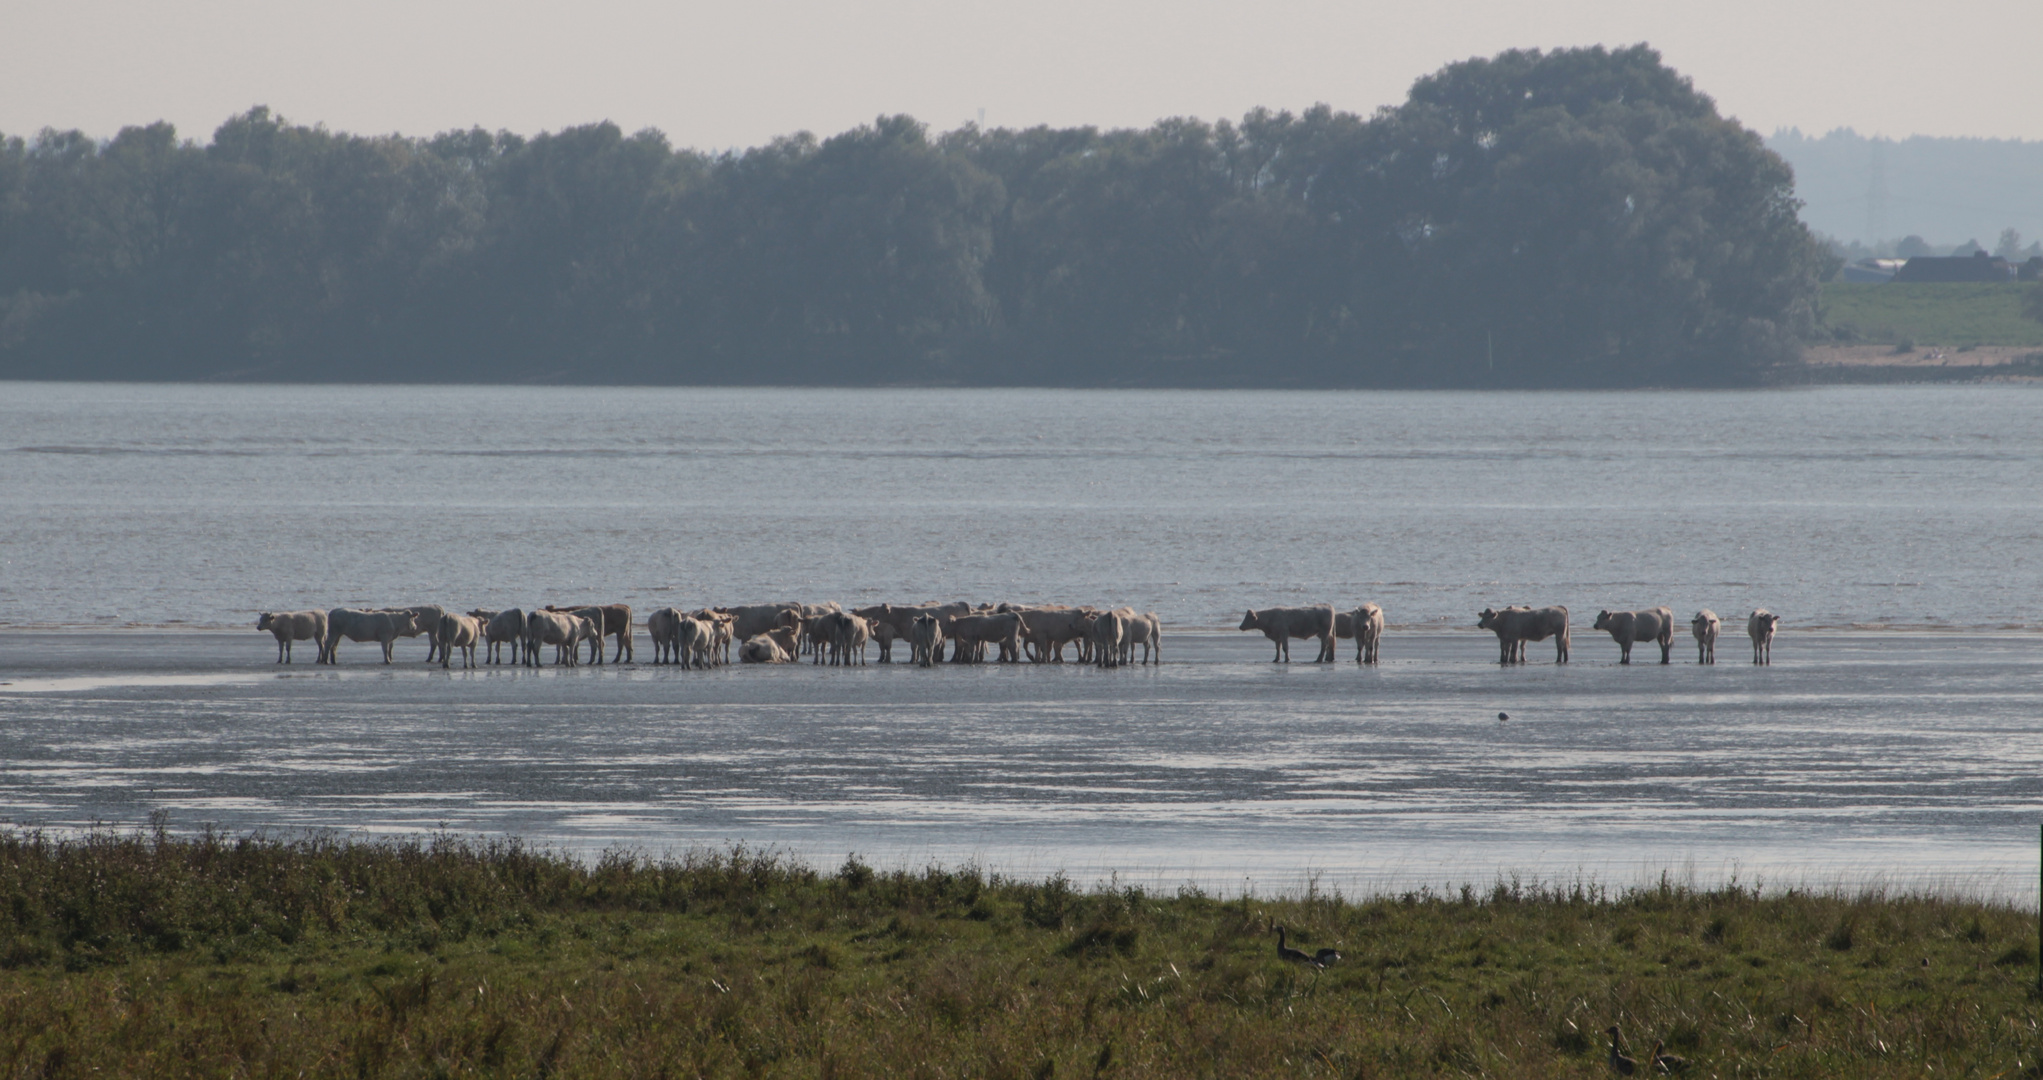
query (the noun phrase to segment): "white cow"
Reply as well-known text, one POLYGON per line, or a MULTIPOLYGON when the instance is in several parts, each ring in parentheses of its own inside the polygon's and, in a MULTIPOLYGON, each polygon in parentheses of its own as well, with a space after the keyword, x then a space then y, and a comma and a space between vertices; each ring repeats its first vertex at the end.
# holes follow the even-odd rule
POLYGON ((710 627, 712 635, 709 648, 714 652, 715 663, 726 664, 731 663, 731 651, 735 634, 736 617, 723 609, 704 608, 694 613, 692 617, 710 627))
POLYGON ((681 622, 686 617, 678 609, 668 606, 649 612, 646 618, 646 629, 655 646, 655 665, 670 663, 686 663, 681 658, 681 622))
POLYGON ((685 616, 678 623, 677 634, 678 642, 676 650, 680 665, 696 669, 707 669, 721 661, 717 621, 685 616))
POLYGON ((1374 602, 1366 602, 1352 612, 1344 613, 1357 644, 1357 663, 1378 664, 1380 641, 1384 627, 1384 615, 1382 609, 1374 602))
POLYGON ((789 663, 795 661, 797 644, 796 633, 794 627, 780 627, 746 639, 739 649, 739 659, 741 663, 789 663))
POLYGON ((799 603, 787 603, 748 605, 707 609, 712 612, 732 616, 731 632, 736 641, 742 642, 782 626, 785 613, 792 611, 799 617, 803 608, 799 603))
POLYGON ((425 662, 429 663, 439 658, 439 652, 436 634, 439 620, 447 612, 442 606, 427 604, 380 610, 411 612, 415 617, 414 629, 401 635, 407 637, 427 636, 429 651, 425 662))
POLYGON ((824 616, 828 633, 827 644, 832 665, 865 665, 865 646, 871 636, 871 624, 860 616, 839 610, 824 616))
MULTIPOLYGON (((591 623, 595 629, 594 638, 584 634, 577 634, 575 649, 579 650, 581 641, 590 641, 592 645, 591 663, 601 665, 605 663, 604 643, 605 629, 608 618, 604 605, 583 605, 575 607, 548 605, 543 609, 550 612, 568 614, 591 623)), ((628 627, 630 615, 629 607, 624 607, 625 619, 628 627)), ((624 648, 620 638, 620 654, 624 648)))
POLYGON ((891 651, 895 640, 910 640, 915 620, 925 614, 941 619, 972 613, 971 605, 961 602, 942 604, 928 604, 916 606, 882 604, 852 609, 851 613, 860 616, 868 621, 872 641, 879 646, 881 663, 891 663, 891 651))
POLYGON ((1708 609, 1703 609, 1696 614, 1691 622, 1691 628, 1698 647, 1698 664, 1714 664, 1714 652, 1720 630, 1720 619, 1714 612, 1708 609))
POLYGON ((1658 644, 1662 653, 1662 664, 1670 663, 1673 632, 1673 616, 1670 607, 1660 606, 1655 608, 1616 612, 1606 610, 1600 611, 1591 629, 1606 630, 1621 649, 1621 664, 1628 664, 1633 645, 1640 642, 1652 642, 1658 644))
POLYGON ((528 611, 526 618, 527 630, 524 643, 524 665, 534 667, 542 666, 539 649, 544 645, 556 646, 556 663, 571 666, 579 665, 579 644, 590 621, 567 613, 542 610, 528 611))
POLYGON ((1500 647, 1500 664, 1524 663, 1526 641, 1544 641, 1550 636, 1556 639, 1556 664, 1568 663, 1570 652, 1569 610, 1564 606, 1556 605, 1535 609, 1522 605, 1512 605, 1502 610, 1487 608, 1479 614, 1478 627, 1491 630, 1497 635, 1500 647))
POLYGON ((327 613, 316 611, 261 613, 256 629, 270 631, 279 645, 278 663, 291 664, 292 643, 296 640, 307 640, 315 642, 316 658, 315 663, 323 663, 325 659, 325 641, 327 629, 327 613))
POLYGON ((381 645, 384 664, 391 664, 394 639, 400 636, 416 636, 418 615, 409 610, 366 610, 337 608, 327 612, 327 635, 324 651, 327 663, 337 663, 337 647, 341 639, 359 642, 376 641, 381 645))
POLYGON ((945 641, 941 618, 932 614, 923 614, 915 617, 910 626, 911 662, 923 667, 930 667, 941 657, 945 641))
POLYGON ((481 641, 485 628, 484 621, 474 616, 449 612, 443 615, 436 630, 435 641, 439 648, 442 668, 450 667, 451 652, 457 648, 462 651, 464 658, 464 668, 475 667, 475 653, 477 644, 481 641))
POLYGON ((486 647, 486 662, 493 664, 504 662, 502 656, 503 644, 510 643, 514 655, 511 663, 522 662, 526 625, 525 613, 521 609, 513 608, 500 611, 481 609, 472 610, 466 614, 482 620, 484 624, 483 641, 486 647))
POLYGON ((1045 605, 1018 609, 1018 614, 1023 618, 1023 640, 1033 662, 1062 662, 1064 646, 1085 640, 1091 616, 1097 613, 1092 608, 1045 605))
POLYGON ((983 659, 984 645, 991 644, 997 646, 998 661, 1005 663, 1018 662, 1021 658, 1021 641, 1022 619, 1020 614, 1011 611, 974 613, 951 619, 945 634, 953 643, 953 659, 974 662, 983 659))
POLYGON ((1125 621, 1126 631, 1122 647, 1121 663, 1133 664, 1133 648, 1139 644, 1143 649, 1143 665, 1160 664, 1160 620, 1154 612, 1136 614, 1130 609, 1121 609, 1125 621))

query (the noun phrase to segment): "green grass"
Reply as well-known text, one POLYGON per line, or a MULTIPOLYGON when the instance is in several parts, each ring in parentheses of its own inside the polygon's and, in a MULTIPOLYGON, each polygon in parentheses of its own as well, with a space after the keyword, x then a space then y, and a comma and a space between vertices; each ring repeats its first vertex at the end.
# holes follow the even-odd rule
POLYGON ((1821 321, 1839 343, 1896 343, 1908 340, 1923 346, 1960 347, 1970 345, 2043 346, 2043 323, 2024 315, 2024 300, 2038 288, 2031 284, 1946 283, 1894 284, 1829 283, 1822 286, 1821 321))
POLYGON ((0 832, 0 1076, 707 1076, 884 1077, 1607 1076, 1602 1029, 1618 1023, 1638 1055, 1663 1038, 1705 1076, 2039 1076, 2034 913, 1948 897, 1708 890, 1497 887, 1354 901, 1327 894, 1273 901, 1004 880, 969 870, 879 873, 854 861, 825 874, 747 849, 656 862, 613 854, 592 866, 511 844, 443 839, 385 844, 106 832, 71 842, 0 832), (1308 951, 1331 944, 1345 959, 1321 973, 1277 959, 1268 927, 1276 920, 1308 951))

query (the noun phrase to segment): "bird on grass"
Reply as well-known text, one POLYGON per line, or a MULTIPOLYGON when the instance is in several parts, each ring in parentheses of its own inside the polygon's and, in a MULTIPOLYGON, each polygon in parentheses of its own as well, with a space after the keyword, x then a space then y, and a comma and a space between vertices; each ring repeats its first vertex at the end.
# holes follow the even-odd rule
POLYGON ((1314 958, 1300 950, 1289 947, 1286 943, 1286 931, 1282 925, 1277 925, 1275 929, 1279 939, 1277 950, 1277 954, 1280 959, 1310 964, 1314 964, 1314 958))
POLYGON ((1338 962, 1341 958, 1341 954, 1333 948, 1322 948, 1315 953, 1311 960, 1315 966, 1323 968, 1338 962))
POLYGON ((1618 1027, 1614 1025, 1606 1030, 1611 1039, 1609 1062, 1614 1071, 1621 1075, 1634 1075, 1638 1063, 1634 1059, 1623 1054, 1619 1048, 1620 1032, 1618 1027))
POLYGON ((1689 1063, 1687 1059, 1673 1054, 1665 1053, 1665 1041, 1656 1041, 1650 1060, 1660 1073, 1667 1074, 1675 1073, 1686 1069, 1689 1063))

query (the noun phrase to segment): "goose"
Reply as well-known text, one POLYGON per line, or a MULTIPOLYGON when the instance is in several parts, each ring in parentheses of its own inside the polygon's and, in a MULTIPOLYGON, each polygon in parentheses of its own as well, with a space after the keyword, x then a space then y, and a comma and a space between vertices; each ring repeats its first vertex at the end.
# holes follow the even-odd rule
POLYGON ((1311 964, 1315 962, 1312 957, 1300 950, 1289 947, 1286 943, 1286 932, 1284 927, 1280 925, 1275 928, 1279 938, 1277 954, 1280 959, 1311 964))
POLYGON ((1662 1074, 1669 1074, 1685 1070, 1689 1064, 1687 1059, 1677 1055, 1665 1053, 1665 1041, 1657 1041, 1649 1060, 1662 1074))
POLYGON ((1623 1054, 1619 1048, 1620 1030, 1614 1025, 1606 1030, 1612 1041, 1609 1058, 1609 1062, 1614 1071, 1621 1075, 1634 1075, 1637 1063, 1634 1059, 1623 1054))

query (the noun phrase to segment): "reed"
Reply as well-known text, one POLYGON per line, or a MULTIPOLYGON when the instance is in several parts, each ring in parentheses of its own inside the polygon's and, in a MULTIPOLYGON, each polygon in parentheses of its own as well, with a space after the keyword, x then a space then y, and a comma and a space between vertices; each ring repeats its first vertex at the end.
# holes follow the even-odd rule
POLYGON ((589 863, 515 842, 443 836, 370 843, 325 836, 174 835, 158 829, 68 837, 0 832, 0 1076, 124 1075, 579 1076, 927 1076, 1594 1075, 1607 1068, 1603 1030, 1618 1024, 1634 1057, 1663 1041, 1703 1075, 1811 1076, 2036 1075, 2043 1008, 2033 984, 2033 914, 2004 903, 1941 895, 1657 886, 1620 890, 1511 884, 1350 900, 1337 894, 1233 898, 1007 879, 970 868, 880 872, 854 859, 830 874, 745 847, 659 859, 617 851, 589 863), (1344 959, 1325 971, 1278 959, 1272 924, 1308 952, 1334 946, 1344 959))

